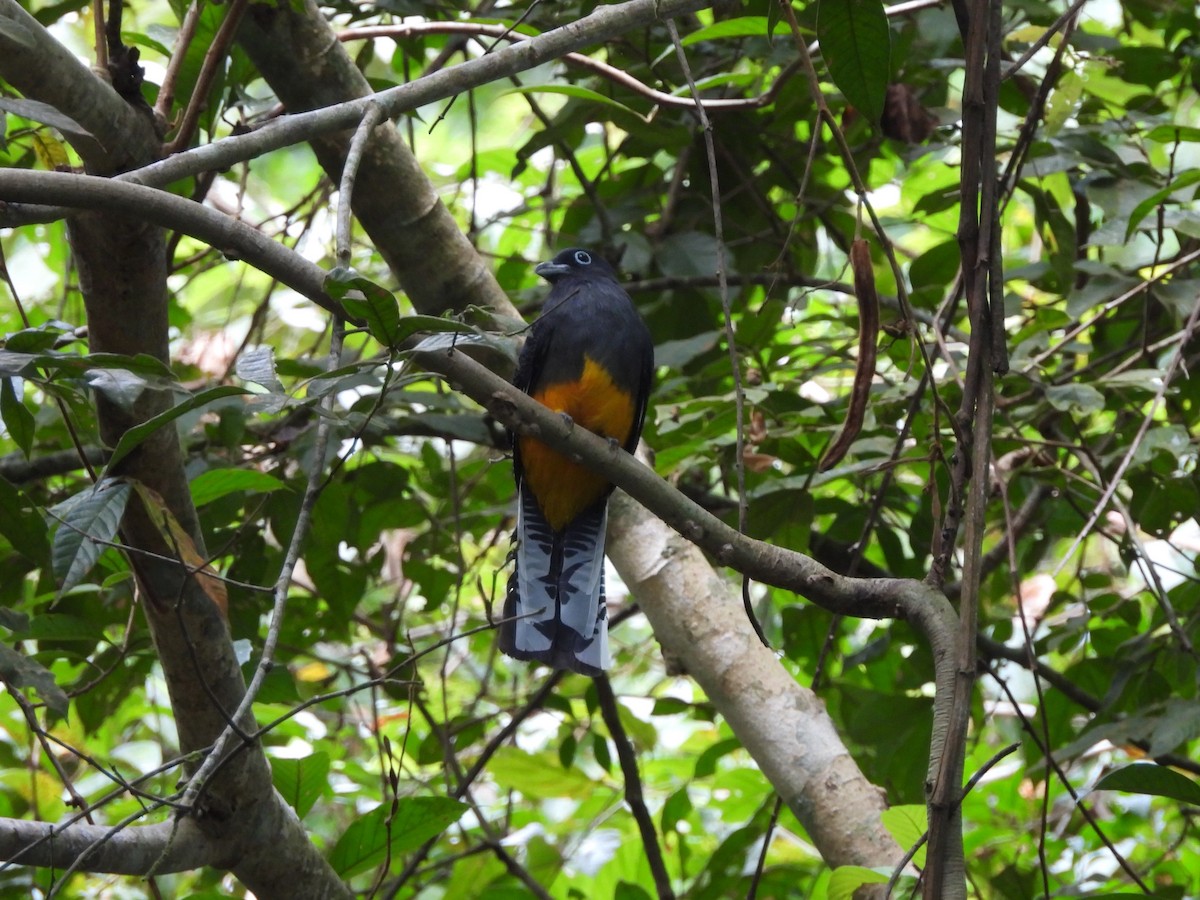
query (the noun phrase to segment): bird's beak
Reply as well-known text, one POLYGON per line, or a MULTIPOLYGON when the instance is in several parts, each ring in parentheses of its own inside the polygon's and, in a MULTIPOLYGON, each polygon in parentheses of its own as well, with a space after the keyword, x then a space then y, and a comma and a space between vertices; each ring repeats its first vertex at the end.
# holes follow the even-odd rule
POLYGON ((547 261, 536 266, 534 271, 538 275, 548 280, 557 277, 565 275, 570 272, 570 267, 564 264, 558 264, 553 262, 547 261))

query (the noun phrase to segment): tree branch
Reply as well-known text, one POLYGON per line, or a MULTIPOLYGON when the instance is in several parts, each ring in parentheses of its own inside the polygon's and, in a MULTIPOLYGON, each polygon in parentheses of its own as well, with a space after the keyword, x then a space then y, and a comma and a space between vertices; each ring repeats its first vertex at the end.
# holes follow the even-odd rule
MULTIPOLYGON (((661 19, 686 14, 710 5, 710 0, 630 0, 626 3, 598 6, 592 14, 544 34, 391 89, 313 111, 285 116, 249 134, 231 136, 129 173, 124 179, 145 185, 162 186, 205 171, 224 169, 277 149, 311 140, 320 135, 354 128, 371 104, 379 104, 389 118, 549 62, 573 51, 608 40, 661 19)), ((59 218, 61 211, 41 209, 0 213, 0 226, 8 227, 59 218)), ((0 52, 0 74, 7 76, 9 67, 6 55, 0 52)), ((46 66, 44 59, 29 63, 29 70, 41 72, 46 66)), ((0 12, 16 6, 15 0, 0 0, 0 12)), ((0 44, 0 49, 18 42, 7 40, 0 44)))
POLYGON ((0 859, 13 863, 62 869, 79 862, 86 871, 137 876, 146 874, 157 861, 159 874, 179 872, 215 864, 228 849, 198 829, 190 818, 184 817, 177 825, 171 821, 127 828, 110 835, 112 825, 93 825, 77 821, 65 826, 48 822, 0 818, 0 859))
POLYGON ((414 355, 418 364, 449 379, 451 383, 487 409, 498 420, 518 434, 535 436, 556 451, 578 460, 618 485, 679 533, 712 554, 718 562, 762 582, 801 594, 829 611, 862 618, 904 618, 921 625, 939 618, 939 627, 957 619, 942 593, 915 580, 891 578, 874 579, 842 577, 802 554, 744 536, 693 502, 627 453, 612 448, 607 440, 577 427, 458 351, 420 350, 414 355))
POLYGON ((654 824, 644 799, 635 751, 621 722, 618 703, 609 680, 605 675, 601 674, 593 679, 602 716, 614 741, 625 784, 625 797, 636 822, 660 900, 674 900, 675 895, 666 869, 654 824))

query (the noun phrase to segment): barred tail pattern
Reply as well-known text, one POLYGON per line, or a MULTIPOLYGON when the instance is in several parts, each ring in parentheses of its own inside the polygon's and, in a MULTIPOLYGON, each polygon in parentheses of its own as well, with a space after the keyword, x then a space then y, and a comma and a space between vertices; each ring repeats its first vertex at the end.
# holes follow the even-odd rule
POLYGON ((519 488, 517 525, 513 555, 516 565, 508 584, 504 608, 504 618, 522 617, 500 625, 499 649, 517 659, 541 661, 557 669, 564 669, 595 676, 610 666, 604 581, 604 541, 608 505, 603 499, 557 534, 544 519, 531 492, 523 485, 519 488))

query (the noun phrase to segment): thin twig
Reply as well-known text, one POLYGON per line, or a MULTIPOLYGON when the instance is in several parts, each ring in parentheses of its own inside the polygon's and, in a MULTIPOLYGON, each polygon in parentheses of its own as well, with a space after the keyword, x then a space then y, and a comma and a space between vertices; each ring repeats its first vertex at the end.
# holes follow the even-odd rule
MULTIPOLYGON (((1050 768, 1059 779, 1074 802, 1076 807, 1097 836, 1109 851, 1118 864, 1138 887, 1145 893, 1149 895, 1151 891, 1105 833, 1096 818, 1076 791, 1056 758, 1052 749, 1042 744, 1041 739, 1021 710, 1020 705, 1005 680, 996 677, 994 673, 990 673, 1006 695, 1016 715, 1020 720, 1024 729, 1037 744, 1040 752, 1050 768)), ((1044 789, 1049 793, 1049 778, 1044 789)))
POLYGON ((249 0, 231 0, 222 23, 207 50, 187 107, 175 136, 164 148, 164 156, 169 156, 187 148, 195 131, 202 111, 207 107, 209 99, 208 95, 217 73, 234 38, 241 19, 249 4, 249 0))
POLYGON ((751 882, 746 895, 746 900, 755 900, 765 867, 768 850, 783 804, 782 797, 776 793, 771 815, 763 837, 763 841, 751 882))
POLYGON ((367 108, 350 142, 340 179, 337 215, 336 236, 336 258, 338 266, 347 270, 351 264, 352 200, 355 183, 361 161, 371 133, 383 118, 383 109, 377 104, 372 103, 367 108))
MULTIPOLYGON (((912 860, 921 847, 927 843, 929 836, 928 829, 921 836, 908 850, 894 868, 885 889, 885 898, 890 896, 905 868, 912 860)), ((970 778, 963 791, 962 800, 966 797, 986 773, 1003 759, 1017 750, 1020 746, 1020 742, 1015 742, 998 751, 976 772, 970 778)))
MULTIPOLYGON (((727 263, 716 152, 713 139, 713 126, 707 114, 676 27, 673 20, 667 19, 666 26, 673 43, 682 71, 691 91, 697 117, 703 133, 708 165, 717 257, 716 272, 724 322, 724 329, 734 387, 735 409, 735 471, 738 500, 738 531, 746 532, 748 510, 745 483, 745 396, 740 363, 732 317, 732 309, 727 276, 727 263)), ((770 646, 750 602, 748 578, 743 577, 742 592, 745 611, 763 645, 770 646)))
MULTIPOLYGON (((661 107, 692 109, 699 103, 706 110, 715 112, 762 108, 773 103, 782 89, 799 68, 799 62, 794 62, 783 68, 769 88, 762 94, 747 98, 732 98, 698 99, 694 97, 683 97, 657 90, 645 84, 623 70, 581 53, 568 53, 560 57, 561 61, 592 72, 641 96, 661 107)), ((346 29, 338 33, 339 42, 388 37, 398 40, 422 34, 449 34, 467 37, 491 36, 500 41, 520 42, 529 40, 530 36, 513 30, 513 26, 467 21, 405 23, 380 26, 366 26, 346 29)), ((496 47, 494 42, 488 50, 496 47)))
POLYGON ((593 679, 598 698, 598 704, 609 732, 614 741, 625 784, 625 797, 639 829, 646 860, 650 868, 660 900, 671 900, 675 897, 659 844, 652 817, 645 803, 635 751, 621 722, 617 701, 608 678, 602 674, 593 679))
POLYGON ((169 120, 179 76, 187 56, 187 52, 194 38, 200 16, 200 0, 193 0, 185 13, 172 50, 155 103, 155 112, 165 122, 169 120))
MULTIPOLYGON (((319 421, 313 449, 313 461, 293 532, 275 585, 273 607, 259 662, 250 683, 231 721, 239 724, 250 715, 254 699, 274 664, 274 655, 283 623, 293 573, 299 560, 301 548, 311 528, 312 516, 323 482, 325 453, 333 420, 328 416, 322 416, 319 421)), ((226 755, 226 747, 233 734, 233 728, 227 728, 217 740, 212 751, 190 781, 185 796, 185 802, 192 805, 226 755)), ((343 327, 335 321, 330 351, 330 369, 336 368, 341 354, 343 327)), ((331 392, 320 401, 327 410, 331 410, 335 394, 331 392)))

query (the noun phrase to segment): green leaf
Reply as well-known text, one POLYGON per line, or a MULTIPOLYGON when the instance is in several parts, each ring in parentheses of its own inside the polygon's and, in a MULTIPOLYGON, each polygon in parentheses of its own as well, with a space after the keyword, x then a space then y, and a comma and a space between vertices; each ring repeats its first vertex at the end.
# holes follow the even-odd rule
POLYGON ((416 848, 429 838, 435 837, 460 818, 468 808, 466 804, 449 798, 433 797, 411 797, 396 800, 394 815, 386 804, 356 819, 345 831, 330 854, 329 862, 340 877, 347 879, 368 870, 384 861, 389 854, 393 857, 416 848))
POLYGON ((273 476, 256 470, 235 468, 224 468, 205 471, 192 480, 189 485, 194 505, 198 508, 230 494, 243 491, 255 493, 267 493, 284 488, 286 484, 273 476))
POLYGON ((676 830, 679 822, 687 818, 693 810, 693 806, 685 786, 680 788, 667 799, 663 806, 661 813, 661 829, 664 834, 669 831, 676 830))
POLYGON ((38 353, 52 349, 64 335, 71 331, 70 327, 60 321, 49 321, 37 327, 25 329, 7 336, 5 340, 5 348, 9 351, 24 353, 38 353))
POLYGON ((14 379, 10 377, 0 381, 0 416, 9 434, 28 460, 31 452, 36 428, 35 418, 17 394, 14 379))
POLYGON ((111 542, 118 532, 130 491, 130 485, 107 477, 91 488, 56 508, 61 521, 55 533, 52 549, 52 565, 55 576, 61 580, 60 597, 82 581, 105 548, 99 542, 111 542))
POLYGON ((1155 764, 1142 763, 1132 765, 1107 773, 1096 784, 1092 790, 1113 790, 1132 793, 1161 796, 1192 805, 1200 805, 1200 784, 1171 768, 1155 764))
POLYGON ((876 126, 882 117, 890 71, 890 31, 882 0, 819 0, 817 17, 818 40, 832 79, 847 101, 876 126))
POLYGON ((742 744, 735 738, 728 738, 710 745, 697 758, 693 775, 694 778, 702 778, 713 774, 716 770, 716 764, 719 759, 739 748, 742 744))
POLYGON ((79 640, 95 642, 98 630, 97 623, 79 616, 52 613, 34 616, 30 621, 28 632, 21 637, 30 639, 60 641, 79 640))
MULTIPOLYGON (((882 823, 899 845, 906 850, 915 846, 924 838, 927 828, 927 811, 924 806, 912 804, 890 807, 881 814, 882 823)), ((925 850, 923 846, 914 856, 914 863, 919 867, 924 867, 925 850)))
POLYGON ((4 511, 0 518, 0 534, 20 553, 36 564, 44 564, 49 558, 48 528, 44 520, 21 491, 4 479, 0 477, 0 510, 4 511))
POLYGON ((769 17, 759 16, 745 16, 724 20, 702 27, 683 38, 680 42, 686 47, 703 41, 729 38, 766 37, 777 33, 787 33, 788 25, 780 21, 777 10, 778 4, 772 3, 768 10, 773 14, 769 17))
POLYGON ((304 817, 327 787, 330 756, 321 750, 305 757, 296 759, 271 757, 270 761, 274 786, 300 818, 304 817))
POLYGON ((168 410, 125 432, 120 439, 109 460, 106 471, 112 472, 117 464, 152 434, 165 425, 196 409, 220 399, 249 393, 245 388, 229 385, 223 385, 200 392, 168 410))
POLYGON ((579 799, 590 796, 600 785, 577 768, 565 769, 559 765, 557 759, 549 753, 529 754, 515 747, 503 747, 493 757, 488 767, 489 772, 497 784, 504 789, 516 790, 528 797, 549 798, 569 797, 579 799))
POLYGON ((394 348, 401 339, 399 306, 395 296, 385 288, 350 270, 338 268, 331 271, 326 277, 324 286, 327 293, 341 304, 347 314, 356 319, 364 321, 370 334, 385 347, 394 348))
POLYGON ((33 100, 4 97, 0 97, 0 110, 10 112, 32 121, 51 126, 67 137, 80 138, 92 138, 91 133, 76 121, 48 104, 33 100))
POLYGON ((1145 139, 1159 143, 1196 142, 1200 142, 1200 128, 1189 126, 1167 125, 1159 125, 1149 130, 1145 135, 1145 139))
POLYGON ((1200 169, 1189 169, 1164 188, 1156 192, 1138 203, 1130 214, 1125 233, 1126 243, 1130 240, 1143 219, 1161 204, 1165 203, 1175 192, 1200 182, 1200 169))
POLYGON ((55 714, 62 718, 66 717, 68 711, 69 699, 63 690, 58 686, 50 672, 39 663, 4 644, 0 644, 0 678, 5 684, 18 688, 32 688, 55 714))
POLYGON ((1105 402, 1104 395, 1092 385, 1078 383, 1049 386, 1046 390, 1047 399, 1054 408, 1063 411, 1074 410, 1085 413, 1103 410, 1105 402))
POLYGON ((828 884, 826 897, 830 900, 853 900, 854 893, 861 886, 871 884, 886 884, 891 876, 862 866, 840 866, 833 871, 828 884))
POLYGON ((121 368, 101 368, 86 372, 86 382, 92 389, 120 408, 128 412, 132 412, 137 401, 149 385, 148 381, 139 374, 121 368))

